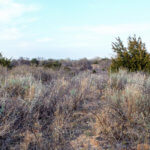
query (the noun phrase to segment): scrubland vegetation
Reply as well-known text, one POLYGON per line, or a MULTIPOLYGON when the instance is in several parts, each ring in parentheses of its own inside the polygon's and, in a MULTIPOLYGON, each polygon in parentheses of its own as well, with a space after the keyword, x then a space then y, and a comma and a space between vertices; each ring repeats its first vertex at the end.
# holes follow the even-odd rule
POLYGON ((56 70, 49 70, 42 68, 23 66, 19 66, 11 70, 1 67, 0 84, 0 98, 1 102, 0 109, 0 145, 1 149, 66 149, 117 149, 121 148, 128 149, 136 149, 139 144, 144 144, 148 146, 150 138, 150 100, 150 76, 142 73, 128 73, 122 70, 119 73, 108 75, 107 72, 93 73, 92 70, 81 71, 75 75, 56 70))
POLYGON ((113 47, 114 49, 119 48, 116 58, 112 60, 108 59, 96 59, 90 60, 84 59, 76 61, 66 60, 46 60, 48 61, 35 59, 31 60, 24 59, 22 58, 18 60, 10 60, 9 67, 4 65, 0 67, 0 149, 5 150, 71 150, 150 150, 150 77, 148 67, 149 56, 144 47, 143 49, 138 45, 142 44, 140 39, 129 39, 130 43, 134 42, 137 47, 124 48, 120 40, 122 47, 113 47), (145 59, 145 63, 139 63, 139 68, 135 69, 135 65, 132 66, 137 59, 141 62, 145 59), (135 53, 130 52, 134 49, 134 51, 139 50, 135 53), (142 59, 138 59, 137 55, 142 59), (130 57, 133 57, 132 62, 130 57), (127 63, 130 59, 130 63, 126 64, 127 63), (139 51, 142 53, 137 53, 139 51))

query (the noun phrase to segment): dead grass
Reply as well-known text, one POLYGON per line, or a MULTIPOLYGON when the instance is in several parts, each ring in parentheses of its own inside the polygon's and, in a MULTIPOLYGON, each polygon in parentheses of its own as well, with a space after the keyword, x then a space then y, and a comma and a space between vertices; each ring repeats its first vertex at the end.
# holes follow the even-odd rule
MULTIPOLYGON (((150 107, 149 97, 150 96, 145 93, 145 83, 147 83, 147 79, 145 75, 134 73, 130 74, 122 71, 117 74, 113 74, 112 79, 110 76, 110 81, 107 83, 109 83, 107 87, 104 91, 103 103, 102 104, 101 110, 95 115, 96 119, 97 134, 102 135, 114 145, 119 142, 121 145, 125 145, 130 149, 131 149, 140 143, 150 142, 150 130, 149 125, 150 119, 149 121, 150 113, 149 109, 150 107), (135 82, 137 75, 138 77, 138 83, 137 81, 135 82)), ((140 150, 140 145, 137 149, 139 148, 140 150)))
POLYGON ((20 66, 9 70, 1 67, 2 72, 0 76, 0 147, 2 150, 9 149, 21 149, 26 150, 30 149, 45 150, 49 149, 56 150, 89 149, 93 150, 98 149, 137 149, 137 150, 149 148, 150 140, 150 108, 150 93, 150 77, 141 73, 134 73, 130 74, 125 71, 121 71, 117 74, 108 75, 103 73, 93 73, 89 71, 82 71, 76 74, 72 74, 66 73, 61 70, 53 70, 35 67, 20 66))

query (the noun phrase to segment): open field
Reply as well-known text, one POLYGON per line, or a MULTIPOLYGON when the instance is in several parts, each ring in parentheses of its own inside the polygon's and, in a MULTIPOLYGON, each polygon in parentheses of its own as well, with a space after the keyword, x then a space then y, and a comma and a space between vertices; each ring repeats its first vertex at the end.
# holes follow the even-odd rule
POLYGON ((150 0, 94 0, 0 0, 0 150, 150 150, 150 0))
POLYGON ((122 70, 118 73, 114 74, 110 74, 100 68, 101 71, 93 72, 93 65, 91 70, 89 69, 83 70, 73 74, 69 72, 61 70, 46 69, 41 67, 27 66, 19 66, 9 70, 3 67, 0 68, 0 120, 0 146, 2 150, 10 149, 15 150, 19 149, 26 150, 32 149, 39 150, 75 150, 101 150, 110 149, 119 150, 123 149, 148 150, 150 142, 150 76, 143 73, 128 73, 122 70))

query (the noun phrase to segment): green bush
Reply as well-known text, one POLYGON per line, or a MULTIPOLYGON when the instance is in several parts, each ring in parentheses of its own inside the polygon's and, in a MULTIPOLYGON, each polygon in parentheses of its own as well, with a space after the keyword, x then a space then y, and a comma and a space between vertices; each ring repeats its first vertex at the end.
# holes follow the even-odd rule
POLYGON ((128 45, 126 48, 123 44, 123 43, 119 37, 116 40, 118 41, 114 43, 112 43, 112 48, 117 55, 115 59, 114 57, 112 60, 111 69, 112 72, 117 72, 120 68, 124 68, 131 72, 135 71, 139 71, 150 72, 150 55, 147 51, 145 45, 142 41, 140 37, 138 38, 137 39, 135 35, 133 37, 129 37, 128 40, 128 45))
POLYGON ((46 68, 56 69, 60 69, 60 68, 62 64, 58 61, 57 60, 55 61, 48 61, 44 64, 42 65, 46 68))
POLYGON ((3 57, 1 53, 0 54, 0 65, 6 67, 10 68, 11 66, 11 60, 4 57, 3 57))
POLYGON ((92 72, 92 73, 96 73, 96 72, 95 68, 92 72))
POLYGON ((39 61, 35 58, 34 57, 31 61, 31 64, 37 66, 39 65, 39 61))

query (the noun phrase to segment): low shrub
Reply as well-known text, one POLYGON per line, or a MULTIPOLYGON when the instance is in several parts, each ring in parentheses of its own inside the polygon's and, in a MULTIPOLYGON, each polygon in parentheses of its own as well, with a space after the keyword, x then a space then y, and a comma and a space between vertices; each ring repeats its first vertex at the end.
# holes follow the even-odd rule
POLYGON ((38 66, 39 65, 39 61, 35 58, 34 57, 31 61, 31 65, 33 65, 38 66))
POLYGON ((43 62, 43 66, 46 68, 59 69, 60 69, 61 65, 62 64, 58 61, 48 61, 44 63, 43 62))
POLYGON ((2 66, 10 68, 11 66, 11 60, 4 57, 3 57, 1 53, 0 54, 0 65, 2 65, 2 66))

